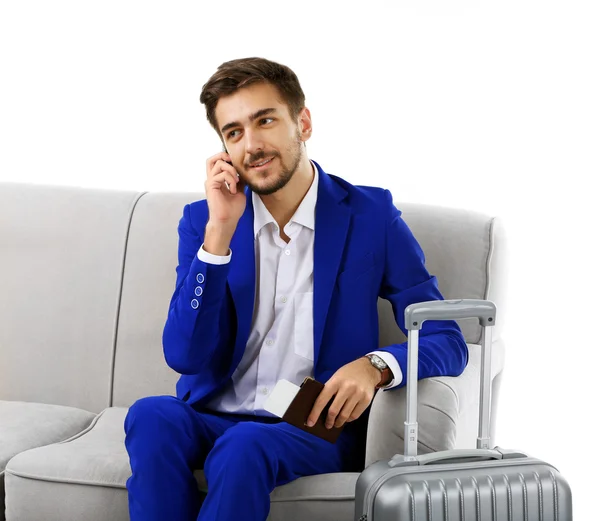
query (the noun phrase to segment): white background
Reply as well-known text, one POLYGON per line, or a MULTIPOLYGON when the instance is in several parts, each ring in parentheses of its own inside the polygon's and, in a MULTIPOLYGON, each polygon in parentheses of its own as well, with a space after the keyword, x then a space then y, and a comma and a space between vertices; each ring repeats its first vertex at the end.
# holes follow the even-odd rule
POLYGON ((598 323, 597 185, 600 135, 600 10, 596 2, 537 0, 491 2, 461 0, 338 2, 212 2, 169 1, 0 2, 0 180, 132 190, 202 191, 205 159, 221 150, 198 99, 202 86, 222 61, 258 55, 287 65, 298 74, 313 118, 314 133, 308 144, 309 157, 353 183, 388 187, 396 200, 469 208, 502 217, 510 238, 510 282, 506 329, 507 355, 499 414, 498 445, 521 449, 556 465, 573 486, 576 519, 590 519, 598 496, 593 465, 597 465, 598 323))

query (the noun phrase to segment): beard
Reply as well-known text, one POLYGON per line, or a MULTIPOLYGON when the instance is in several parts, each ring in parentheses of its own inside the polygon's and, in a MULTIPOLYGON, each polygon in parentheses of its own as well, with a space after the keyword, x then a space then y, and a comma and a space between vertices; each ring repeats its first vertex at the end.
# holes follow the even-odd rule
MULTIPOLYGON (((285 163, 280 154, 274 154, 274 158, 279 157, 281 165, 281 172, 276 176, 267 184, 258 184, 250 180, 244 179, 249 189, 258 195, 271 195, 286 186, 297 170, 302 157, 302 146, 301 133, 298 131, 296 135, 296 140, 291 143, 287 148, 288 155, 291 159, 289 163, 285 163)), ((263 157, 256 158, 251 162, 258 161, 263 158, 270 157, 266 154, 263 154, 263 157)))

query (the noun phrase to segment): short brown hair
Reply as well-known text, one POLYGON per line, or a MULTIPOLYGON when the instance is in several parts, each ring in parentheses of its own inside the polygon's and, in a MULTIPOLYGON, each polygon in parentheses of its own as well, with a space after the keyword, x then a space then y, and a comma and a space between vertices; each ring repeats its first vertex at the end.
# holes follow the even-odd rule
POLYGON ((221 137, 215 115, 215 109, 220 98, 231 94, 243 87, 256 83, 269 83, 276 87, 282 99, 288 106, 290 117, 295 120, 305 105, 305 97, 296 74, 287 66, 259 57, 230 60, 221 64, 213 75, 203 87, 200 97, 200 102, 206 106, 207 119, 217 133, 221 137))

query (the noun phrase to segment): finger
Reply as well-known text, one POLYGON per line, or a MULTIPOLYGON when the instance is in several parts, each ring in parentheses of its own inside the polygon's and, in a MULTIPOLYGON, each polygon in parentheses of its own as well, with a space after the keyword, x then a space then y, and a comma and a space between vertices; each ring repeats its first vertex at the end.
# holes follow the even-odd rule
POLYGON ((230 172, 221 172, 221 173, 213 177, 205 182, 206 190, 217 189, 224 189, 233 193, 237 193, 237 188, 238 178, 233 176, 230 172), (226 182, 229 186, 230 190, 225 186, 226 182))
POLYGON ((313 426, 321 415, 322 411, 327 404, 335 393, 337 389, 335 385, 329 385, 327 383, 320 393, 315 402, 306 422, 309 427, 313 426))
MULTIPOLYGON (((235 185, 240 181, 240 177, 237 171, 233 166, 226 162, 219 160, 215 165, 213 169, 208 175, 209 178, 218 175, 222 172, 226 172, 231 173, 235 185)), ((227 178, 226 182, 228 191, 231 191, 229 187, 233 184, 227 178)), ((243 187, 240 189, 236 188, 232 193, 236 193, 239 191, 243 191, 243 187)))
POLYGON ((228 193, 232 195, 236 194, 238 190, 237 182, 230 182, 232 181, 226 179, 223 184, 225 185, 227 192, 228 193))
POLYGON ((227 152, 221 152, 219 153, 214 155, 207 159, 206 165, 207 169, 207 172, 213 169, 217 161, 222 160, 226 162, 231 160, 231 158, 227 152))
POLYGON ((234 186, 239 182, 239 178, 227 171, 223 171, 209 179, 206 180, 205 185, 211 188, 221 188, 225 181, 226 182, 234 186))
POLYGON ((234 177, 238 178, 239 176, 237 171, 232 165, 225 161, 220 159, 215 164, 212 169, 208 171, 207 178, 213 177, 224 171, 231 173, 234 177))
POLYGON ((360 399, 354 399, 350 398, 352 399, 347 400, 345 404, 337 418, 335 422, 335 427, 342 427, 345 423, 353 421, 359 417, 366 408, 363 405, 360 399))
POLYGON ((326 419, 325 424, 327 428, 331 428, 334 424, 338 418, 343 408, 348 400, 352 400, 354 398, 347 392, 342 389, 337 393, 333 402, 329 408, 326 419))

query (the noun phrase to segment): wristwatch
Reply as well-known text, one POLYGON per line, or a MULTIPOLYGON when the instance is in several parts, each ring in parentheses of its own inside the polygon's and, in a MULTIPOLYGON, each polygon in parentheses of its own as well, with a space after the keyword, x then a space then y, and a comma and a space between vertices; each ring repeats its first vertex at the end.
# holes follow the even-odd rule
POLYGON ((375 388, 378 389, 387 385, 393 380, 393 375, 390 368, 384 360, 379 356, 375 354, 369 354, 365 355, 369 360, 371 364, 381 372, 381 379, 379 383, 375 388))

